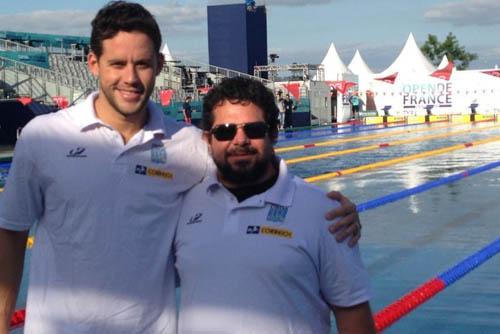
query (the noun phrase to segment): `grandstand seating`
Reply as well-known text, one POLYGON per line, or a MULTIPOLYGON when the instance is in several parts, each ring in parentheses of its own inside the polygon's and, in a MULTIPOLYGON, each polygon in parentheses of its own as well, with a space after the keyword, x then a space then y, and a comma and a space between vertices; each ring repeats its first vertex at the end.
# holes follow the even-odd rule
POLYGON ((89 81, 93 81, 95 80, 89 70, 86 62, 72 60, 71 58, 66 55, 62 54, 49 54, 49 60, 50 68, 56 72, 60 72, 66 75, 71 76, 80 77, 85 80, 89 81))
MULTIPOLYGON (((68 101, 70 104, 86 97, 89 93, 97 88, 97 82, 88 69, 85 58, 90 42, 89 38, 72 36, 42 34, 22 32, 0 31, 0 98, 12 96, 30 96, 36 100, 43 101, 47 104, 62 100, 68 101), (38 62, 33 61, 36 57, 38 62)), ((172 103, 164 108, 165 112, 178 119, 182 119, 182 102, 188 94, 193 98, 192 104, 196 105, 211 86, 218 83, 223 77, 245 76, 252 77, 246 74, 193 61, 167 61, 157 78, 155 88, 152 95, 152 100, 159 101, 162 90, 168 90, 172 91, 171 99, 172 103)), ((265 79, 255 78, 264 82, 272 88, 272 82, 265 79)), ((201 111, 201 105, 197 108, 201 111)), ((200 115, 194 113, 195 117, 200 115)))

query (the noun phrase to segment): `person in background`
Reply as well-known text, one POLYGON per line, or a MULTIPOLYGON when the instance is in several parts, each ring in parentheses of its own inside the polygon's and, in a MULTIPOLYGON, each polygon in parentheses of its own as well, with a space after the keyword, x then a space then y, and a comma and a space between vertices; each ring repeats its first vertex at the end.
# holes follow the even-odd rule
MULTIPOLYGON (((175 333, 177 328, 175 286, 175 271, 171 249, 183 193, 201 181, 214 167, 200 130, 165 117, 162 111, 150 98, 163 64, 160 30, 153 16, 140 4, 114 0, 101 8, 92 22, 91 47, 88 56, 89 70, 100 79, 98 91, 91 94, 84 102, 58 112, 36 117, 24 128, 16 145, 14 156, 0 204, 0 334, 7 334, 23 271, 26 243, 29 229, 37 222, 34 247, 31 251, 25 334, 70 333, 74 334, 175 333)), ((354 205, 339 193, 332 193, 331 197, 340 199, 343 207, 330 210, 329 216, 344 216, 332 224, 331 231, 339 240, 351 236, 350 243, 356 243, 360 235, 360 225, 354 205)), ((197 203, 193 211, 207 204, 197 203)))
POLYGON ((291 99, 289 94, 286 94, 284 99, 283 102, 284 116, 285 114, 284 121, 284 126, 285 130, 289 129, 293 127, 292 117, 293 117, 292 113, 296 108, 296 107, 292 99, 291 99))
POLYGON ((278 108, 279 112, 279 127, 280 129, 284 129, 284 123, 285 115, 283 102, 284 102, 283 94, 281 90, 278 90, 276 97, 276 104, 278 108))
POLYGON ((184 122, 189 125, 192 124, 192 108, 190 104, 192 99, 191 96, 187 96, 183 104, 183 112, 184 122))
POLYGON ((253 333, 298 334, 308 333, 327 334, 331 333, 330 310, 334 312, 338 333, 375 333, 369 302, 370 294, 368 274, 362 263, 358 247, 351 248, 345 243, 337 243, 327 231, 328 221, 320 214, 332 205, 321 190, 290 174, 284 161, 275 156, 273 145, 278 135, 278 112, 272 92, 261 83, 248 78, 223 79, 204 99, 203 118, 204 136, 218 170, 208 176, 185 195, 174 243, 176 266, 180 278, 181 294, 179 314, 179 334, 198 333, 224 333, 247 334, 253 333), (196 203, 207 203, 204 207, 192 208, 196 203))
POLYGON ((359 116, 359 110, 360 100, 358 94, 358 92, 354 92, 354 93, 349 99, 350 104, 351 102, 352 116, 352 117, 357 119, 359 116))

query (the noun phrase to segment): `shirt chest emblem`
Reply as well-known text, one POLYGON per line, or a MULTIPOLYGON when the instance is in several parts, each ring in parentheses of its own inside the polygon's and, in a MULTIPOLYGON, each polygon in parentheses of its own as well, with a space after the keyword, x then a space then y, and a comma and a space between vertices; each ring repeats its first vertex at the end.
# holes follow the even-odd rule
POLYGON ((267 235, 272 237, 276 237, 289 239, 293 238, 293 232, 290 230, 281 228, 277 228, 268 226, 250 225, 248 226, 247 227, 246 234, 250 234, 257 235, 255 234, 263 235, 267 235))
POLYGON ((151 162, 161 164, 165 164, 167 159, 167 157, 166 150, 162 142, 156 142, 152 144, 151 151, 151 162))
POLYGON ((202 222, 203 221, 202 218, 203 214, 199 212, 192 216, 191 216, 186 224, 189 225, 198 224, 202 222))
POLYGON ((287 215, 288 209, 288 207, 272 204, 268 212, 266 220, 269 222, 278 223, 282 223, 284 222, 287 215))
POLYGON ((68 158, 85 158, 87 157, 86 152, 86 148, 82 147, 75 147, 77 148, 70 149, 66 156, 68 158))
POLYGON ((168 171, 155 168, 148 167, 143 165, 136 165, 135 168, 135 174, 146 176, 155 177, 161 178, 167 180, 172 180, 174 176, 172 175, 174 174, 168 171))

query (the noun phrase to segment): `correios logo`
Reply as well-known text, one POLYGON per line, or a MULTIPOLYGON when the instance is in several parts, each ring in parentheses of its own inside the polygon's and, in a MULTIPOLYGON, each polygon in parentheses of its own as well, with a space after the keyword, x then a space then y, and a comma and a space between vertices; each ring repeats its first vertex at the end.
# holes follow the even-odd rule
POLYGON ((414 108, 418 106, 423 106, 432 105, 438 107, 451 107, 452 103, 452 85, 451 81, 446 83, 432 83, 410 84, 406 84, 402 86, 403 106, 405 108, 414 108))

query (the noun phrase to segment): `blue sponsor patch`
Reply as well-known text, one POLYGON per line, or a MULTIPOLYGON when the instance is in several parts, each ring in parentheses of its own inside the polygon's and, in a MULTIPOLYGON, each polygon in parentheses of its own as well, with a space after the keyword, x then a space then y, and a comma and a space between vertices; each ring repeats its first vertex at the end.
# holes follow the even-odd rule
POLYGON ((246 234, 259 234, 260 230, 260 226, 247 226, 247 230, 246 234))
POLYGON ((285 219, 287 214, 288 208, 288 207, 277 205, 271 205, 267 217, 267 221, 280 223, 284 222, 285 219))
POLYGON ((141 175, 146 175, 147 171, 147 167, 142 165, 136 165, 135 169, 135 173, 141 175))

